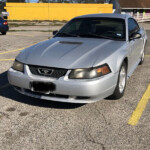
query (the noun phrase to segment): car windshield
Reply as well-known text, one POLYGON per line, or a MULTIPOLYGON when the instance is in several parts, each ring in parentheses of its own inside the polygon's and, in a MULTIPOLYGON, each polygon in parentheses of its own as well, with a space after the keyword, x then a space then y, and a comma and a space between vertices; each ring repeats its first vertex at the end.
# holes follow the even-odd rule
POLYGON ((77 18, 72 20, 68 23, 57 33, 55 37, 75 37, 92 38, 103 38, 115 40, 125 40, 125 20, 116 18, 77 18))

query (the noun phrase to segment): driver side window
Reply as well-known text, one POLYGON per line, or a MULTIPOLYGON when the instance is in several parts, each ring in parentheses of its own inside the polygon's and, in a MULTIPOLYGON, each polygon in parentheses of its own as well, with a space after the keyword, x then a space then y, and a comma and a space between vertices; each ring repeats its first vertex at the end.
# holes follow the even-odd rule
POLYGON ((129 18, 128 21, 128 27, 129 37, 134 33, 139 31, 139 26, 135 20, 131 18, 129 18))

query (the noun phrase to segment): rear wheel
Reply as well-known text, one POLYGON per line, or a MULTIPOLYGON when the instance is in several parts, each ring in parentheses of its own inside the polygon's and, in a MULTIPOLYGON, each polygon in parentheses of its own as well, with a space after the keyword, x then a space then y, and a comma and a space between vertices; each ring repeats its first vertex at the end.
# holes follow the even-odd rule
POLYGON ((2 35, 6 35, 6 32, 2 32, 2 35))
POLYGON ((127 77, 127 66, 125 62, 123 62, 121 67, 119 73, 117 84, 116 88, 112 96, 111 97, 111 98, 116 99, 120 99, 124 94, 125 89, 126 85, 127 77))
POLYGON ((144 63, 145 53, 145 48, 147 41, 145 41, 143 53, 142 52, 141 59, 139 65, 142 65, 144 63))

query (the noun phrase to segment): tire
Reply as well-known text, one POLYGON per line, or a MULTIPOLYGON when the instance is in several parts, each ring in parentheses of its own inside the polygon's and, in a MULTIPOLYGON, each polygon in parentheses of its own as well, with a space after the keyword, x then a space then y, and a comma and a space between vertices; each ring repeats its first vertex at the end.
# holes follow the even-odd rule
POLYGON ((2 35, 6 35, 6 32, 2 32, 2 35))
POLYGON ((145 41, 144 50, 141 56, 141 59, 139 65, 142 65, 144 63, 145 53, 145 48, 147 41, 145 41))
POLYGON ((116 100, 121 98, 122 97, 123 97, 126 86, 127 76, 127 66, 125 62, 123 62, 119 71, 118 79, 117 84, 117 85, 113 94, 112 96, 111 94, 111 98, 113 99, 117 99, 116 100), (122 74, 122 78, 121 80, 121 76, 122 74))
POLYGON ((145 51, 143 51, 139 65, 142 65, 144 62, 145 55, 145 51))

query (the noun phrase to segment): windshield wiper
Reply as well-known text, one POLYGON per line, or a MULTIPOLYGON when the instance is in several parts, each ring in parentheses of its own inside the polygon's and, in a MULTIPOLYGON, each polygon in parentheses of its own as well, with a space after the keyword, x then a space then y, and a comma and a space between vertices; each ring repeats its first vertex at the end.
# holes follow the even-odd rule
POLYGON ((89 33, 86 33, 82 34, 77 34, 81 37, 88 37, 101 38, 110 38, 108 37, 107 37, 95 34, 89 33))
POLYGON ((79 33, 78 36, 83 37, 90 37, 101 38, 101 36, 95 34, 87 33, 79 33))
POLYGON ((102 38, 107 39, 120 41, 124 41, 124 39, 116 37, 111 37, 100 35, 98 35, 102 38))
POLYGON ((77 34, 81 37, 88 37, 101 38, 105 39, 118 40, 122 40, 124 39, 120 39, 113 37, 104 36, 102 35, 92 34, 88 33, 90 34, 86 33, 88 34, 77 34))
POLYGON ((59 32, 57 36, 60 36, 58 35, 63 36, 76 37, 78 37, 78 35, 70 34, 71 33, 60 32, 60 34, 59 32))

